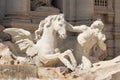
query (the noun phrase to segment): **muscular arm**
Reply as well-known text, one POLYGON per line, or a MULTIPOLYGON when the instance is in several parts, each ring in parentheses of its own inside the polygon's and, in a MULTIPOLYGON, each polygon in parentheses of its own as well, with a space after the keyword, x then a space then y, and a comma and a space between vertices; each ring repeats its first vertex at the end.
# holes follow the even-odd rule
POLYGON ((88 29, 89 28, 85 25, 77 26, 72 26, 71 24, 67 23, 66 24, 66 30, 71 32, 75 32, 80 33, 88 29))

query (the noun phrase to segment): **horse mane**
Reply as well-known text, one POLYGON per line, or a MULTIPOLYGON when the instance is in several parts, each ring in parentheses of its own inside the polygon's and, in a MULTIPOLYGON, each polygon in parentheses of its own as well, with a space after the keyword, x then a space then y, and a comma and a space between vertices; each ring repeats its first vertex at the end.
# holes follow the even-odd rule
POLYGON ((64 19, 64 15, 63 14, 60 14, 56 15, 51 15, 47 17, 43 20, 40 22, 39 27, 35 32, 35 36, 37 36, 41 37, 41 36, 43 33, 44 27, 50 27, 53 22, 54 24, 54 21, 59 21, 63 19, 64 19), (40 33, 37 33, 38 32, 40 33))

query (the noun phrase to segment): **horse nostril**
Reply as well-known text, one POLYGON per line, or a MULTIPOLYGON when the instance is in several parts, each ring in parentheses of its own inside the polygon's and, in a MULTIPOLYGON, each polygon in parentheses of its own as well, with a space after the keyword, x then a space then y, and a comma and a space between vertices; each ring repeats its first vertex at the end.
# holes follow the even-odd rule
POLYGON ((67 37, 66 34, 62 34, 62 38, 66 39, 65 38, 67 37))

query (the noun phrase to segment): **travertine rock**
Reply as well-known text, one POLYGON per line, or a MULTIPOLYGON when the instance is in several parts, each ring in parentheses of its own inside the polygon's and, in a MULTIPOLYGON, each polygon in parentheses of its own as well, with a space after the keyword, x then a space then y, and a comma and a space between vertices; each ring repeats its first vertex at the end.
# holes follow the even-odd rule
POLYGON ((15 48, 14 44, 10 43, 12 42, 7 41, 7 42, 0 43, 0 65, 19 65, 17 64, 21 65, 26 64, 24 65, 28 65, 32 64, 28 61, 30 60, 25 57, 21 57, 17 55, 17 56, 15 56, 16 54, 13 52, 17 52, 15 48), (13 50, 15 51, 10 51, 13 50), (13 53, 14 53, 14 54, 13 55, 13 53))
POLYGON ((119 79, 120 67, 120 56, 116 57, 115 59, 107 61, 104 61, 93 64, 94 66, 91 68, 85 70, 75 69, 77 70, 71 73, 67 71, 63 74, 61 71, 61 67, 60 69, 54 68, 39 68, 38 71, 38 75, 40 79, 51 79, 66 80, 119 80, 120 78, 119 79))
POLYGON ((0 43, 0 64, 3 65, 9 65, 13 64, 12 61, 13 63, 16 58, 13 54, 9 49, 8 46, 7 46, 2 43, 0 43))
POLYGON ((5 44, 4 45, 8 46, 8 47, 13 54, 18 55, 16 54, 20 53, 20 51, 18 47, 16 46, 18 45, 16 45, 10 41, 5 41, 1 43, 5 44))

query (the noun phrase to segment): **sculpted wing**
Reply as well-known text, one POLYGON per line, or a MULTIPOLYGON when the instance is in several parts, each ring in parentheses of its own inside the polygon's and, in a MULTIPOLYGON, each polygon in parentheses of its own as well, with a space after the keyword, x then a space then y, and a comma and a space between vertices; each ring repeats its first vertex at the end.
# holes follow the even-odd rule
POLYGON ((26 49, 28 49, 28 48, 33 46, 34 44, 31 33, 29 31, 19 28, 7 28, 3 31, 6 33, 10 34, 12 38, 12 42, 14 43, 19 47, 20 51, 24 52, 25 53, 26 53, 26 49))

